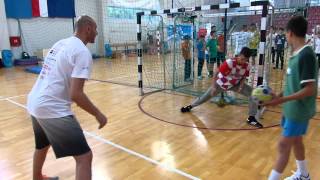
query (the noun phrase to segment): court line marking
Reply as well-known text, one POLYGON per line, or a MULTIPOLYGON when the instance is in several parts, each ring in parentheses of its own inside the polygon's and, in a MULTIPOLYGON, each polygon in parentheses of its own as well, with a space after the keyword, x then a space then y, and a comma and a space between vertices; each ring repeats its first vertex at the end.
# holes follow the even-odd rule
POLYGON ((25 109, 26 109, 28 108, 24 105, 14 101, 8 98, 4 99, 8 101, 11 103, 16 105, 25 109))
MULTIPOLYGON (((135 77, 139 77, 137 75, 134 75, 130 76, 120 76, 111 78, 107 78, 104 80, 101 81, 110 81, 123 78, 135 77)), ((89 80, 96 81, 99 79, 92 78, 89 80)))
POLYGON ((21 95, 14 96, 8 97, 4 98, 6 99, 12 99, 24 96, 27 96, 29 94, 23 94, 21 95))
MULTIPOLYGON (((29 95, 27 94, 23 94, 21 95, 12 96, 8 97, 0 96, 0 100, 3 101, 8 99, 12 99, 25 96, 29 95)), ((88 81, 85 85, 87 85, 98 84, 102 82, 92 80, 88 81)))
MULTIPOLYGON (((96 140, 112 146, 116 148, 126 152, 129 154, 145 160, 153 164, 161 167, 169 171, 180 175, 190 179, 193 180, 201 180, 201 179, 185 172, 181 170, 174 168, 168 166, 162 163, 144 155, 124 147, 106 139, 102 138, 102 137, 90 132, 83 130, 84 134, 96 140)), ((25 109, 27 109, 28 108, 24 105, 7 98, 4 99, 9 102, 25 109)))
POLYGON ((128 153, 129 154, 130 154, 145 160, 151 163, 161 167, 171 172, 173 172, 180 175, 193 180, 200 180, 200 178, 198 178, 182 171, 178 169, 167 166, 164 164, 148 157, 144 155, 131 150, 124 147, 120 145, 114 143, 99 136, 94 134, 87 131, 84 131, 85 134, 97 140, 105 143, 115 147, 128 153))
POLYGON ((102 82, 96 81, 91 80, 86 83, 85 84, 85 85, 89 85, 101 83, 102 82))
POLYGON ((8 100, 6 99, 11 99, 24 96, 27 96, 27 94, 22 94, 24 95, 20 95, 8 97, 4 97, 0 96, 0 100, 3 101, 8 100))

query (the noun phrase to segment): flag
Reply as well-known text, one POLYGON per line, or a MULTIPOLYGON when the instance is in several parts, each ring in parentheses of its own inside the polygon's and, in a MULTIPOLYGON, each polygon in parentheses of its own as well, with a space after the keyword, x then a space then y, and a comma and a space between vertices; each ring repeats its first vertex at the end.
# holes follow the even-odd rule
POLYGON ((29 0, 5 0, 5 9, 7 18, 14 18, 18 19, 23 18, 32 18, 32 14, 31 1, 29 0))
POLYGON ((74 0, 32 0, 32 13, 33 17, 52 17, 71 18, 75 17, 75 9, 74 0))
POLYGON ((53 18, 57 17, 62 18, 71 18, 75 17, 75 7, 74 0, 5 0, 5 4, 6 14, 8 18, 22 18, 43 17, 49 17, 53 18))
POLYGON ((71 18, 75 17, 75 5, 74 0, 47 0, 48 8, 48 13, 49 17, 54 17, 67 18, 71 18))
POLYGON ((48 11, 47 0, 32 0, 32 16, 35 17, 48 17, 48 11))

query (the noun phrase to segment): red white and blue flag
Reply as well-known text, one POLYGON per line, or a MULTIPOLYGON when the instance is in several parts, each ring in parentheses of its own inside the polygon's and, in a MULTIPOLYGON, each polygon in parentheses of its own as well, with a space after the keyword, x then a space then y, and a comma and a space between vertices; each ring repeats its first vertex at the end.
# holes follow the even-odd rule
POLYGON ((6 14, 7 18, 18 18, 16 19, 22 18, 43 17, 48 17, 55 18, 53 17, 67 18, 71 18, 75 17, 75 7, 74 0, 5 0, 5 4, 6 14))
POLYGON ((47 0, 32 0, 32 16, 35 17, 49 17, 48 14, 48 9, 47 0))

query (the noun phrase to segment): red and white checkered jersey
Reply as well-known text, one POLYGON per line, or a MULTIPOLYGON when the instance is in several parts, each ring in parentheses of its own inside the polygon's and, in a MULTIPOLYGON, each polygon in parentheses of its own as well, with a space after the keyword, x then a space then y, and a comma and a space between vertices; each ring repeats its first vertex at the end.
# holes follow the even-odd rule
POLYGON ((235 58, 231 59, 228 59, 220 66, 218 75, 217 83, 222 89, 227 90, 238 84, 240 81, 240 80, 249 76, 249 66, 247 62, 241 65, 237 64, 237 59, 235 58))

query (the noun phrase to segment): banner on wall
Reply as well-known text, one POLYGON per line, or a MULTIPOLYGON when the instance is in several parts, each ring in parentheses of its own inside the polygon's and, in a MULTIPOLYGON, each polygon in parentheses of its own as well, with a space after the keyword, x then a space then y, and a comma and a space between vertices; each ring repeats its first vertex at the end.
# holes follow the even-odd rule
POLYGON ((15 18, 19 19, 23 18, 42 17, 48 17, 55 18, 53 17, 67 18, 71 18, 75 17, 75 7, 74 0, 5 0, 5 6, 6 14, 7 18, 15 18))
MULTIPOLYGON (((190 25, 176 25, 176 40, 178 40, 178 41, 182 39, 185 35, 189 35, 187 36, 192 37, 192 26, 190 25)), ((168 40, 173 40, 174 38, 174 27, 173 25, 169 25, 167 28, 168 39, 166 40, 170 41, 168 40)))
POLYGON ((152 9, 160 9, 160 4, 159 0, 108 0, 108 6, 126 7, 131 8, 135 8, 152 9))

